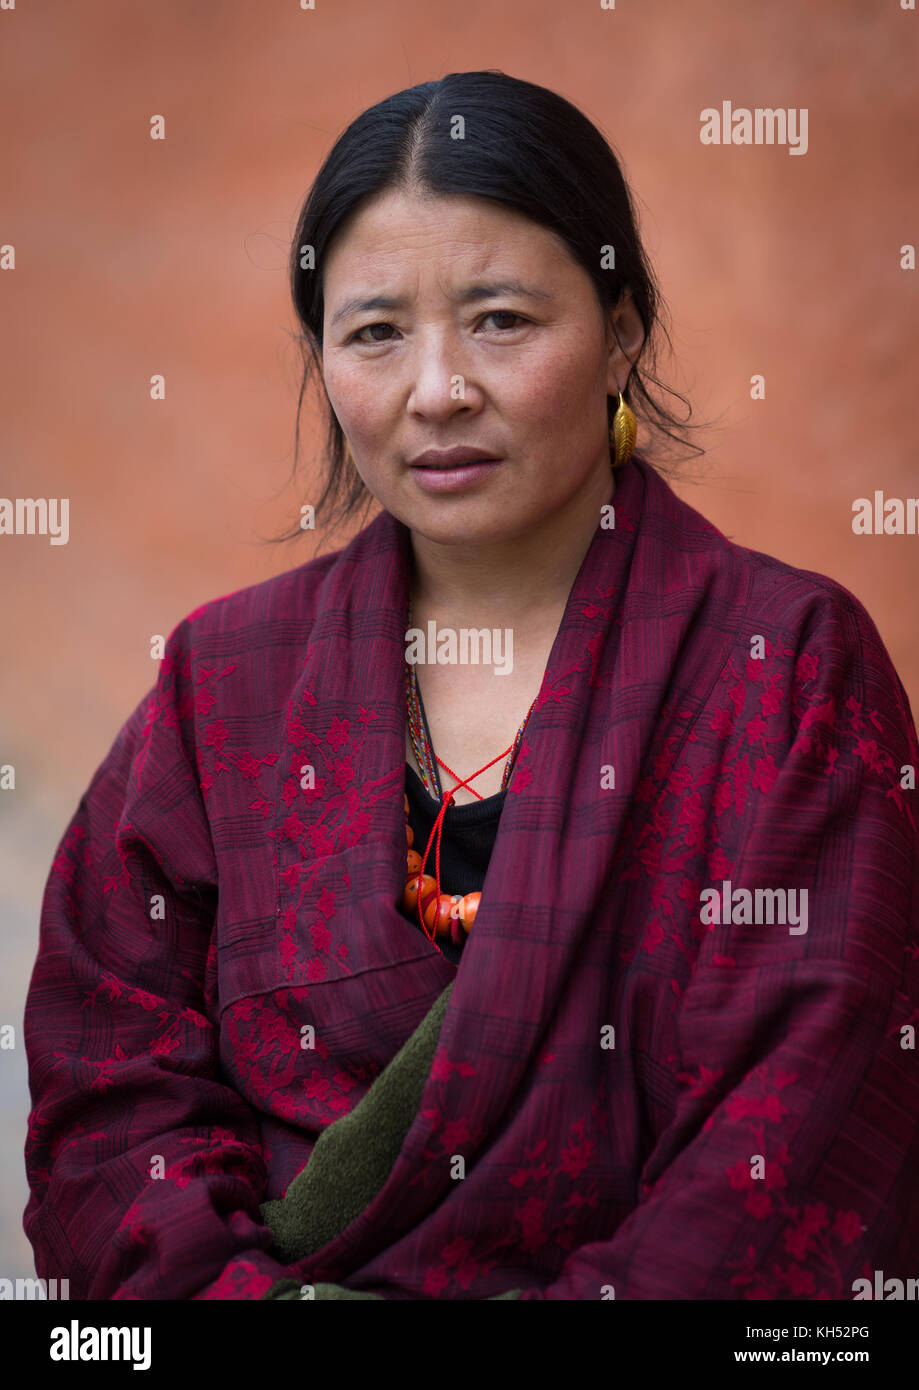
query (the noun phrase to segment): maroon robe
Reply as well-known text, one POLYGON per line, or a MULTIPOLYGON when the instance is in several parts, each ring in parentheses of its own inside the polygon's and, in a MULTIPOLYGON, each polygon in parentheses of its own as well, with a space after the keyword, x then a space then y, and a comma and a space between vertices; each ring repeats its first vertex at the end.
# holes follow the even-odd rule
POLYGON ((572 588, 509 788, 476 922, 457 968, 395 906, 405 881, 404 671, 409 531, 384 511, 343 549, 197 609, 172 632, 156 685, 120 731, 67 828, 49 876, 25 1022, 33 1102, 26 1152, 31 1195, 24 1222, 41 1277, 68 1276, 75 1298, 260 1298, 282 1277, 330 1281, 393 1298, 484 1299, 520 1287, 523 1299, 852 1299, 855 1279, 919 1275, 919 1050, 919 799, 903 769, 919 762, 910 704, 870 616, 841 584, 731 543, 637 456, 617 474, 614 530, 599 524, 572 588), (420 1107, 384 1188, 338 1238, 294 1266, 278 1262, 258 1205, 283 1195, 323 1128, 350 1111, 452 979, 456 981, 420 1107), (765 888, 787 894, 788 921, 747 921, 742 896, 765 888))

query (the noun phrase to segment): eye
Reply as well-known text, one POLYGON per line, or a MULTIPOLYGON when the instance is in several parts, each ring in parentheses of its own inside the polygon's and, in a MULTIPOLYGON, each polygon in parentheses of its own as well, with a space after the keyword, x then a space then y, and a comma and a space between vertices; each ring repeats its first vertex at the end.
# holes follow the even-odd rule
MULTIPOLYGON (((511 311, 502 311, 496 310, 484 315, 484 318, 495 318, 512 319, 517 320, 519 324, 527 321, 522 316, 511 311)), ((497 331, 509 331, 517 327, 517 324, 510 324, 498 329, 497 331)))
MULTIPOLYGON (((516 322, 500 325, 490 331, 505 332, 514 331, 517 327, 527 322, 523 316, 512 311, 495 310, 483 315, 480 322, 489 319, 513 320, 516 322)), ((367 339, 360 335, 379 329, 393 330, 393 325, 384 321, 379 321, 365 326, 351 334, 348 340, 370 345, 376 343, 383 344, 391 339, 377 336, 367 339)))
POLYGON ((376 338, 369 340, 361 338, 360 335, 372 329, 381 328, 387 328, 391 329, 392 325, 381 321, 367 325, 356 331, 351 335, 349 341, 354 340, 365 343, 371 343, 376 342, 381 343, 389 340, 382 338, 376 338))

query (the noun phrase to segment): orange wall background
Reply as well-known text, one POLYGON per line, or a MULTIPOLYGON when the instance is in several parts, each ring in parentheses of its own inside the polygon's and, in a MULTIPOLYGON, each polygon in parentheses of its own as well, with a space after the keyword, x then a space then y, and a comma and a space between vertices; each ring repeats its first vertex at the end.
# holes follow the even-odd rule
MULTIPOLYGON (((22 1154, 29 1103, 21 1023, 44 882, 66 822, 121 725, 157 676, 149 644, 202 602, 306 561, 315 538, 284 548, 264 547, 315 493, 290 484, 298 374, 285 256, 303 197, 337 134, 366 107, 398 89, 460 70, 494 68, 553 88, 582 108, 612 142, 638 200, 642 234, 670 313, 675 360, 661 362, 661 379, 690 397, 699 419, 713 421, 702 466, 690 464, 676 491, 736 541, 843 582, 867 607, 919 712, 919 536, 854 536, 851 503, 860 495, 917 496, 917 271, 900 268, 900 246, 919 241, 919 153, 916 138, 919 13, 891 0, 778 0, 759 6, 727 0, 622 0, 613 8, 559 0, 447 3, 424 0, 317 0, 311 11, 294 0, 19 1, 0 12, 1 246, 15 246, 15 268, 0 272, 2 449, 1 496, 70 498, 70 543, 54 547, 42 536, 0 536, 3 654, 0 670, 0 764, 15 765, 16 790, 0 792, 0 1023, 14 1024, 16 1048, 0 1052, 0 1278, 34 1272, 20 1220, 27 1196, 22 1154), (703 146, 699 113, 728 99, 734 106, 808 109, 808 153, 796 156, 783 146, 703 146), (166 400, 149 399, 152 374, 166 375, 166 400), (150 140, 151 116, 166 118, 166 140, 150 140), (750 378, 765 375, 766 399, 750 399, 750 378)), ((302 462, 318 460, 323 436, 304 413, 302 462)))

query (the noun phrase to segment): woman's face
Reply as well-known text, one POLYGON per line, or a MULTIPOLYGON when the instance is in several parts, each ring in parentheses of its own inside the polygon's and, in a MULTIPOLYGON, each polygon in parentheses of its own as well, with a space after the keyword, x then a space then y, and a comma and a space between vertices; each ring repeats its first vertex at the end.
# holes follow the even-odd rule
POLYGON ((465 544, 508 539, 546 522, 585 487, 605 502, 611 489, 606 398, 626 385, 629 366, 608 325, 614 320, 629 356, 634 357, 644 332, 630 299, 605 321, 589 276, 552 232, 488 199, 462 196, 419 197, 389 189, 367 204, 334 242, 324 264, 323 374, 326 390, 363 481, 384 508, 415 531, 438 542, 465 544), (501 464, 440 491, 410 464, 424 451, 458 446, 480 447, 501 464))

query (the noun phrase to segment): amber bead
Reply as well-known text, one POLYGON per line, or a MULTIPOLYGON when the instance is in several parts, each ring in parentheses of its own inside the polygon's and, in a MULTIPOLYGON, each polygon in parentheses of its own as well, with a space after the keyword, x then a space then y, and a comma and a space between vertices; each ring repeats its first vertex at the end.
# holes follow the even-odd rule
POLYGON ((428 932, 433 931, 436 936, 440 937, 449 936, 453 910, 453 896, 442 892, 438 898, 435 893, 423 907, 423 920, 428 932))
MULTIPOLYGON (((422 857, 413 847, 414 831, 406 818, 408 877, 403 894, 402 906, 415 915, 418 910, 419 896, 422 904, 422 918, 425 928, 436 937, 449 939, 454 945, 460 945, 469 932, 477 914, 482 894, 477 891, 465 895, 442 893, 438 896, 436 878, 429 874, 421 875, 422 857)), ((408 796, 404 793, 404 805, 407 818, 409 810, 408 796)))
POLYGON ((460 905, 459 918, 468 933, 475 919, 481 900, 481 891, 475 891, 464 896, 460 905))
POLYGON ((403 905, 410 911, 414 912, 417 907, 419 895, 423 905, 428 901, 432 893, 436 895, 436 880, 429 875, 414 874, 406 883, 403 898, 403 905))

